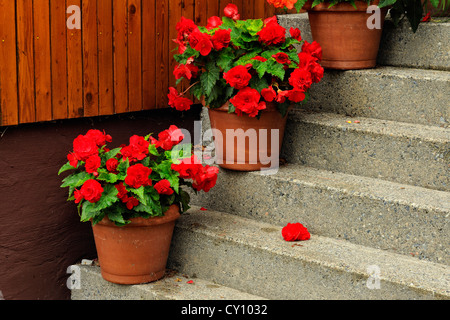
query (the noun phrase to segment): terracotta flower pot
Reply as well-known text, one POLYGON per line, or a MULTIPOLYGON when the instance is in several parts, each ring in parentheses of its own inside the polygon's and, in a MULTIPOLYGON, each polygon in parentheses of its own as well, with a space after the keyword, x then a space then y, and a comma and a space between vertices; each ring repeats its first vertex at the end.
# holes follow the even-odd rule
POLYGON ((250 117, 246 114, 239 116, 235 113, 228 113, 228 103, 220 108, 209 109, 211 128, 217 130, 221 133, 222 139, 215 138, 214 142, 215 146, 216 158, 220 167, 227 169, 239 171, 256 171, 266 168, 273 168, 275 160, 277 168, 287 119, 287 115, 283 118, 278 110, 275 103, 267 103, 267 107, 261 114, 260 119, 250 117), (272 134, 274 138, 278 132, 277 141, 272 140, 272 134), (234 133, 237 138, 231 139, 234 133), (230 140, 227 142, 227 135, 230 140), (228 134, 227 130, 232 130, 228 134))
POLYGON ((133 218, 131 223, 123 227, 118 227, 106 217, 99 223, 93 226, 93 231, 102 275, 105 280, 119 284, 137 284, 146 283, 158 280, 164 276, 173 232, 176 220, 180 217, 179 207, 174 205, 166 212, 164 217, 156 217, 148 219, 140 218, 133 218))
MULTIPOLYGON (((369 29, 367 26, 367 19, 372 16, 372 13, 366 13, 368 6, 366 2, 362 1, 356 1, 357 10, 349 3, 339 3, 329 8, 329 3, 322 3, 312 8, 309 6, 307 8, 313 39, 319 43, 322 47, 323 53, 323 58, 321 63, 324 68, 345 70, 354 69, 365 69, 375 67, 385 17, 387 12, 387 8, 380 9, 380 28, 369 29)), ((379 1, 374 1, 372 4, 376 5, 379 1)))

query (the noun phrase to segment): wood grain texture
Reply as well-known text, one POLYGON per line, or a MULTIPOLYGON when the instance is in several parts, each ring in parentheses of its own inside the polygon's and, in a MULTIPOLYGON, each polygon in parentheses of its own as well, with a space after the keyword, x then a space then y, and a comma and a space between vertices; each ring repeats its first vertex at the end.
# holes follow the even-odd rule
POLYGON ((34 61, 35 92, 36 116, 35 120, 39 122, 45 121, 49 121, 53 119, 52 110, 52 105, 51 52, 50 12, 49 0, 34 0, 33 12, 34 14, 34 61))
POLYGON ((28 123, 36 121, 35 96, 34 60, 34 41, 33 6, 28 4, 26 0, 18 0, 16 4, 17 21, 18 71, 19 76, 18 81, 19 103, 19 119, 20 123, 28 123))
POLYGON ((98 0, 98 60, 99 94, 99 115, 107 115, 114 114, 114 80, 113 31, 113 0, 98 0))
MULTIPOLYGON (((78 29, 67 29, 67 69, 68 103, 68 118, 76 118, 84 116, 83 80, 83 67, 82 44, 82 30, 78 29)), ((81 0, 66 0, 66 6, 76 5, 81 8, 81 0)), ((69 13, 66 17, 70 17, 69 13)))
POLYGON ((0 86, 0 126, 15 125, 19 123, 18 111, 19 105, 18 101, 17 72, 17 58, 16 53, 17 49, 16 44, 16 20, 15 22, 16 13, 15 6, 11 4, 11 0, 0 0, 0 86))
POLYGON ((65 1, 50 1, 51 51, 51 63, 52 113, 53 119, 64 119, 68 118, 67 79, 67 54, 66 50, 67 46, 66 5, 65 1))
MULTIPOLYGON (((243 19, 268 17, 275 13, 275 9, 264 0, 66 0, 0 0, 0 125, 6 125, 122 113, 168 107, 168 88, 177 84, 172 72, 177 64, 173 57, 176 52, 177 44, 173 42, 177 35, 176 25, 183 16, 205 27, 210 16, 224 16, 223 10, 229 2, 237 5, 243 19), (82 29, 74 29, 66 24, 67 20, 74 17, 80 20, 82 29), (74 11, 66 10, 73 5, 80 9, 80 16, 74 11)), ((190 84, 184 80, 176 88, 182 92, 190 84)))

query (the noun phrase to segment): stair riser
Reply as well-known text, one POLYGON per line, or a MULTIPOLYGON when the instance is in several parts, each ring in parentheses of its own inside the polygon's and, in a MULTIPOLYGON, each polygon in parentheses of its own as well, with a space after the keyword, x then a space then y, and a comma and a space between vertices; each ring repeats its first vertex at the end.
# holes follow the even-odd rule
POLYGON ((429 293, 398 284, 380 280, 380 289, 369 289, 366 284, 370 274, 359 274, 344 270, 271 253, 263 249, 263 242, 260 248, 251 247, 244 244, 239 244, 223 239, 219 239, 193 231, 189 228, 176 228, 169 260, 169 266, 182 272, 190 274, 244 291, 271 299, 385 299, 433 299, 438 298, 429 293))
POLYGON ((193 197, 193 201, 198 205, 213 210, 221 210, 237 215, 283 226, 289 223, 301 222, 314 234, 346 240, 358 244, 382 249, 427 260, 450 265, 450 255, 448 243, 448 234, 450 227, 448 219, 449 212, 441 209, 423 207, 386 197, 370 196, 359 191, 358 184, 348 186, 352 191, 297 181, 293 182, 286 179, 275 179, 254 174, 243 174, 222 171, 219 176, 218 184, 208 193, 193 197))
POLYGON ((302 121, 301 117, 295 121, 288 121, 282 154, 289 163, 297 163, 325 170, 336 171, 356 175, 377 178, 400 183, 444 191, 450 190, 448 173, 449 145, 446 141, 440 141, 426 140, 415 137, 396 136, 383 133, 383 128, 379 128, 378 132, 355 130, 350 126, 346 126, 345 122, 339 126, 330 126, 319 123, 302 121))
MULTIPOLYGON (((422 23, 419 27, 416 33, 412 32, 407 21, 395 28, 392 23, 388 18, 383 27, 383 35, 381 40, 377 63, 381 65, 386 65, 402 67, 410 67, 423 69, 450 70, 450 54, 448 50, 448 43, 450 43, 450 23, 422 23)), ((299 28, 302 32, 302 38, 310 42, 312 41, 312 37, 308 18, 307 14, 287 15, 280 15, 278 19, 280 24, 289 30, 290 27, 299 28)))
POLYGON ((450 55, 448 47, 450 40, 450 23, 421 23, 416 33, 412 32, 409 25, 406 21, 396 28, 391 21, 386 21, 378 55, 378 63, 382 65, 388 65, 405 67, 422 68, 450 71, 450 55))
POLYGON ((445 127, 450 124, 450 114, 448 92, 450 85, 450 77, 440 72, 430 72, 425 76, 415 71, 384 68, 380 68, 372 70, 339 72, 335 71, 326 71, 323 80, 311 88, 309 101, 300 108, 316 111, 331 112, 357 117, 365 117, 435 126, 445 127))

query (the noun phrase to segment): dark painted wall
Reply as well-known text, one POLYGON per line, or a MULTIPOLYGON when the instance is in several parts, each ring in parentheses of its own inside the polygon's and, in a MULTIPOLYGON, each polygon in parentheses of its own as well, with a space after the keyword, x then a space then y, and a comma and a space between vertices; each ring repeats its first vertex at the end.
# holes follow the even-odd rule
POLYGON ((5 300, 37 300, 70 299, 70 291, 66 288, 67 268, 85 258, 92 259, 96 257, 96 252, 90 225, 79 222, 76 206, 73 202, 67 202, 67 190, 60 188, 62 178, 57 175, 59 169, 66 161, 67 153, 72 150, 73 139, 91 129, 104 130, 113 137, 112 148, 126 143, 133 134, 144 135, 161 132, 173 124, 192 132, 194 120, 199 120, 199 106, 184 114, 169 109, 106 117, 59 121, 50 123, 27 125, 16 127, 0 127, 0 167, 0 290, 5 300))

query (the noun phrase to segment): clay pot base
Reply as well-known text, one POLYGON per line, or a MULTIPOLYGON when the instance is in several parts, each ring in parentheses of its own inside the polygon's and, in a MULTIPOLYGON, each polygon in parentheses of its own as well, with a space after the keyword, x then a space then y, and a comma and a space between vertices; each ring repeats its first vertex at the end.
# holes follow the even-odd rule
POLYGON ((103 278, 108 281, 119 284, 139 284, 151 282, 158 280, 164 276, 172 238, 175 222, 180 216, 179 207, 173 204, 163 217, 156 217, 148 219, 140 218, 133 218, 131 223, 123 227, 117 227, 107 217, 93 227, 94 238, 96 245, 99 262, 103 278))
POLYGON ((270 168, 272 164, 265 161, 260 161, 261 155, 270 158, 272 147, 271 134, 271 130, 279 130, 279 140, 276 141, 279 147, 277 151, 279 155, 283 140, 287 116, 283 117, 280 114, 275 103, 267 103, 267 107, 262 113, 260 119, 255 118, 251 118, 246 115, 240 116, 234 113, 228 113, 228 103, 221 107, 214 109, 209 109, 209 115, 211 123, 211 128, 218 130, 221 134, 225 138, 227 129, 247 131, 254 130, 257 134, 257 141, 256 146, 250 145, 247 140, 243 149, 239 148, 236 140, 233 147, 227 147, 226 141, 215 140, 216 155, 219 159, 223 159, 223 163, 218 163, 218 166, 225 169, 236 171, 257 171, 270 168), (266 148, 260 150, 260 138, 259 133, 261 129, 266 130, 268 135, 266 148), (249 161, 251 155, 257 155, 256 161, 249 161))
POLYGON ((329 60, 323 59, 321 62, 322 67, 329 69, 340 70, 348 70, 367 69, 374 68, 376 65, 376 59, 372 60, 358 60, 352 61, 348 60, 344 61, 329 60))
POLYGON ((107 272, 103 270, 101 270, 101 272, 103 279, 112 283, 124 285, 135 284, 143 284, 153 282, 159 280, 164 277, 165 271, 165 270, 156 273, 152 273, 148 275, 138 275, 134 276, 128 275, 127 276, 123 275, 115 275, 107 272))

